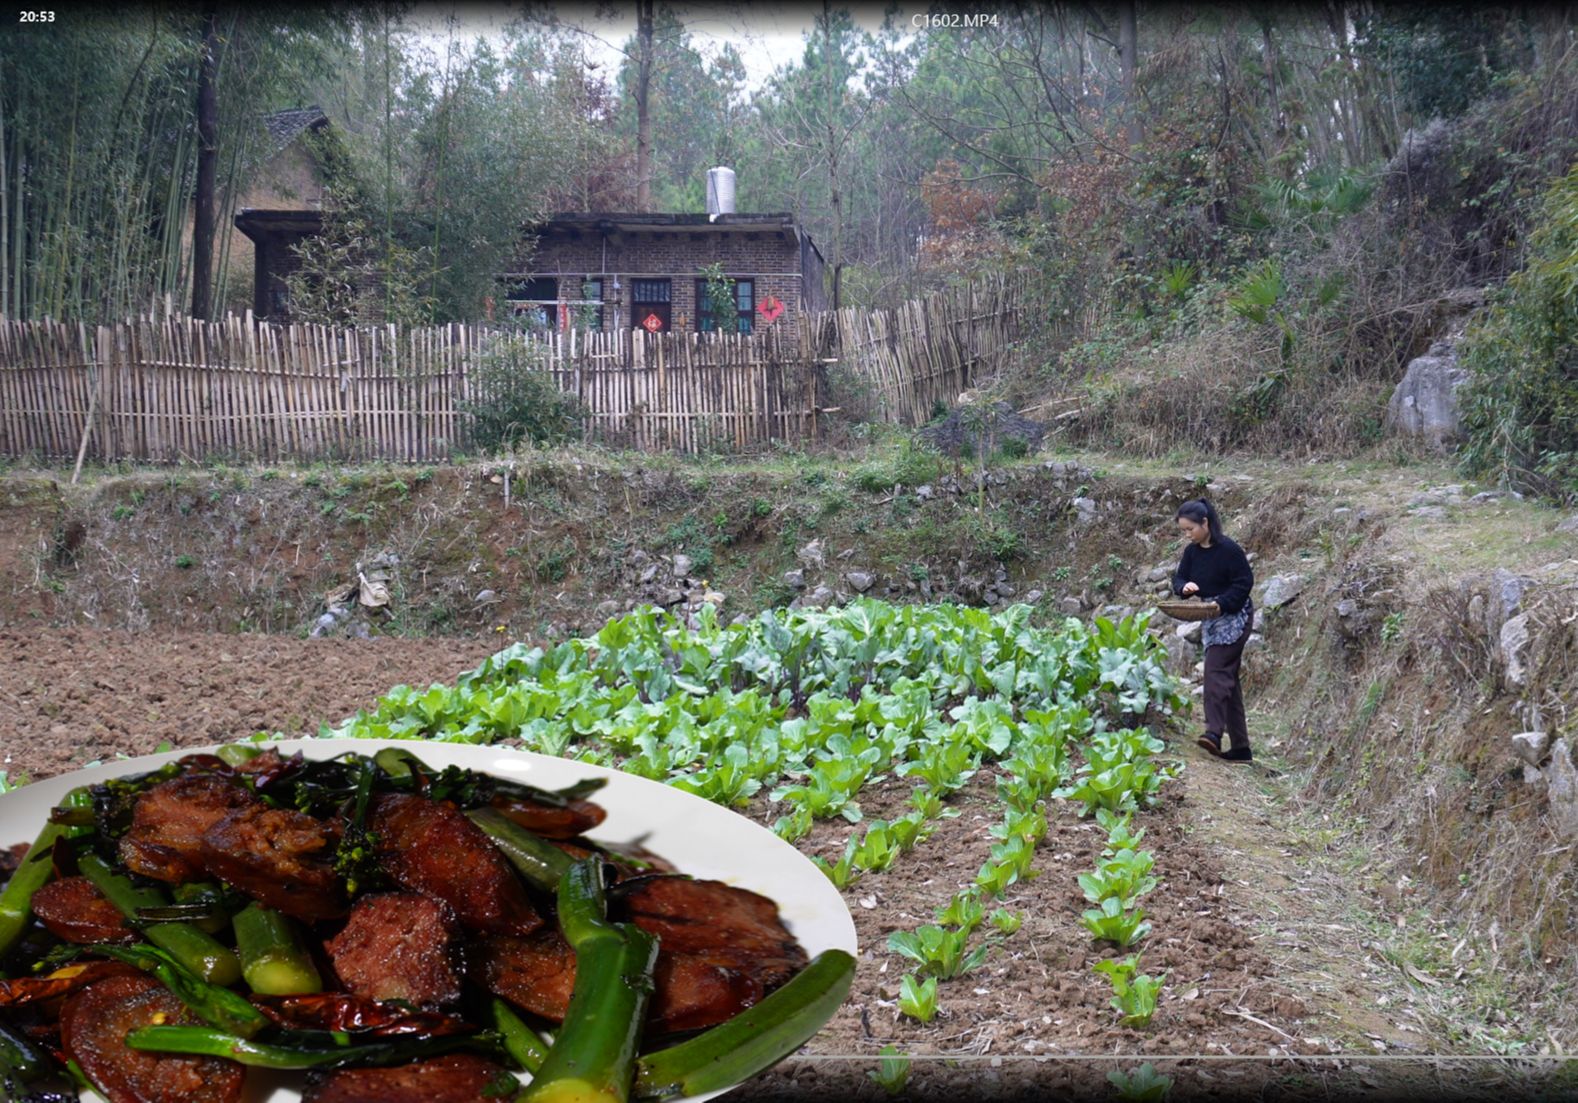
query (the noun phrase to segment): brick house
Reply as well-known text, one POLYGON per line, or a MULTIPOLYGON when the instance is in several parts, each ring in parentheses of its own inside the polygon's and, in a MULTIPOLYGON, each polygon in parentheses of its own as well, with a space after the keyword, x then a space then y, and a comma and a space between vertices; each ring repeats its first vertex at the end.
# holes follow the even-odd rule
POLYGON ((713 330, 715 323, 708 310, 702 267, 720 263, 733 284, 738 331, 758 333, 769 327, 796 333, 802 312, 826 309, 823 258, 812 240, 787 213, 696 213, 560 213, 535 227, 537 246, 524 270, 502 274, 505 304, 515 314, 538 312, 546 324, 562 328, 572 324, 608 331, 641 326, 652 331, 696 332, 713 330))

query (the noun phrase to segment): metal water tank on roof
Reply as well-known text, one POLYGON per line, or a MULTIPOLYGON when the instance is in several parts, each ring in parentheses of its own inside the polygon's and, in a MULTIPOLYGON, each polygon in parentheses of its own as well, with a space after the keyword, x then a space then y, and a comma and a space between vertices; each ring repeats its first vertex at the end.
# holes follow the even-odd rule
POLYGON ((735 213, 736 177, 734 171, 727 167, 715 167, 708 170, 707 177, 707 213, 712 216, 735 213))

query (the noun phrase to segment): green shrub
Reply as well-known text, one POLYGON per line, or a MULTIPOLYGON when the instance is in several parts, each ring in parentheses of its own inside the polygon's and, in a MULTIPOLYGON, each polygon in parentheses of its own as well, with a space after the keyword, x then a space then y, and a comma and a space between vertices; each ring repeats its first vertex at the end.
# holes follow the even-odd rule
POLYGON ((495 338, 470 366, 472 398, 460 407, 470 418, 471 447, 484 452, 495 452, 525 444, 554 444, 580 436, 584 412, 575 397, 561 392, 545 368, 545 350, 526 336, 510 334, 495 338))
POLYGON ((1470 328, 1459 357, 1472 376, 1462 395, 1465 443, 1460 452, 1463 469, 1470 475, 1487 476, 1535 493, 1569 501, 1578 500, 1578 169, 1577 165, 1547 193, 1530 235, 1527 267, 1512 276, 1479 323, 1470 328))

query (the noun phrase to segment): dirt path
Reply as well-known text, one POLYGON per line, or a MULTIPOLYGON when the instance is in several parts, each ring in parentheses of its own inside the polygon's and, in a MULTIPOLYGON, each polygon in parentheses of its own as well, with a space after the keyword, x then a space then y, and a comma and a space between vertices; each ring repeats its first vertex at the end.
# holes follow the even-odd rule
POLYGON ((1185 781, 1190 819, 1196 838, 1220 864, 1230 892, 1250 920, 1251 941, 1272 963, 1271 977, 1300 994, 1306 1010, 1295 1032, 1305 1044, 1327 1050, 1329 1056, 1306 1061, 1307 1073, 1336 1094, 1379 1092, 1409 1098, 1523 1098, 1556 1090, 1549 1098, 1572 1098, 1572 1088, 1561 1089, 1561 1064, 1530 1057, 1539 1047, 1506 1041, 1525 1027, 1501 1006, 1494 968, 1478 958, 1459 930, 1435 920, 1413 901, 1414 889, 1406 875, 1393 881, 1378 857, 1354 842, 1357 830, 1330 813, 1301 804, 1298 780, 1280 755, 1287 720, 1251 709, 1250 730, 1260 733, 1255 764, 1248 767, 1215 761, 1200 750, 1192 755, 1185 781))

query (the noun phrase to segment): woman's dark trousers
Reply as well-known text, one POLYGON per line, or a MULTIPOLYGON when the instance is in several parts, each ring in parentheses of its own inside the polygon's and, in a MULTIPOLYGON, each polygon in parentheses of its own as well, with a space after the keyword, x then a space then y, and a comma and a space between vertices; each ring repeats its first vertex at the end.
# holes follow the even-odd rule
POLYGON ((1245 629, 1236 642, 1226 645, 1214 645, 1205 647, 1203 691, 1203 700, 1207 731, 1228 736, 1228 747, 1249 747, 1246 716, 1239 678, 1240 665, 1243 649, 1250 633, 1245 629))

